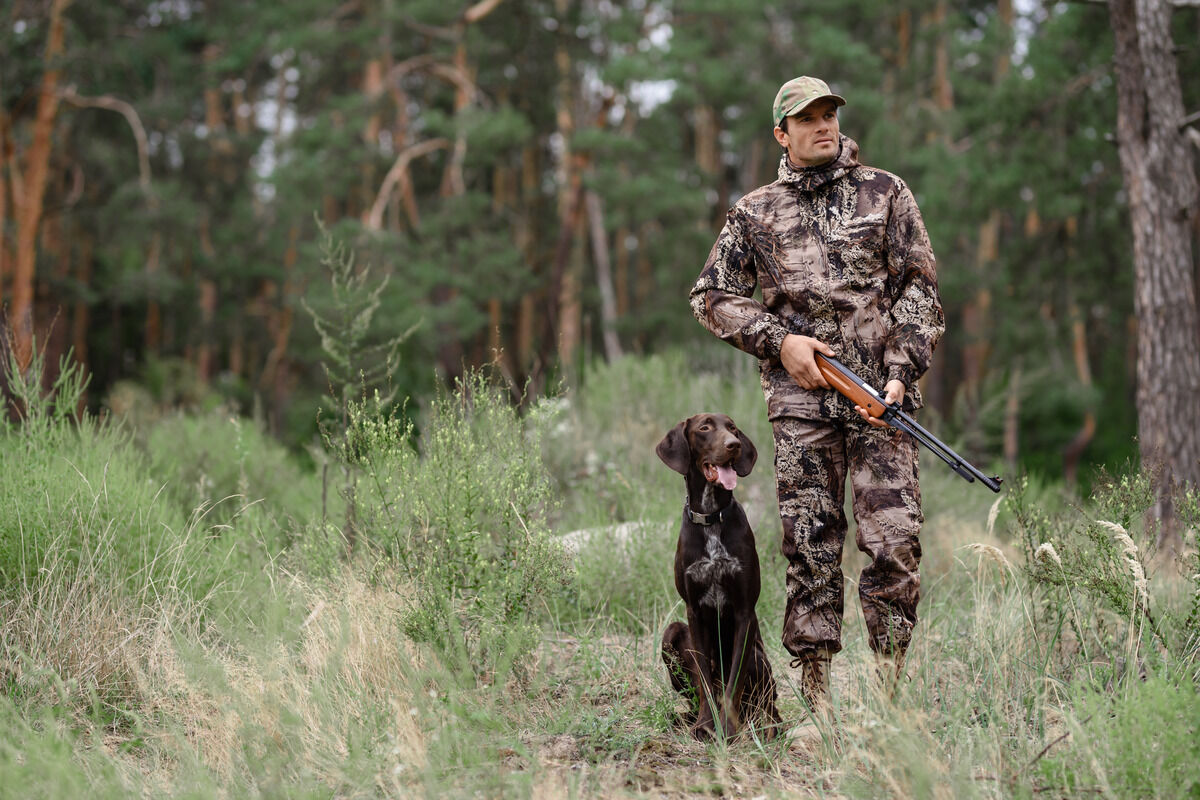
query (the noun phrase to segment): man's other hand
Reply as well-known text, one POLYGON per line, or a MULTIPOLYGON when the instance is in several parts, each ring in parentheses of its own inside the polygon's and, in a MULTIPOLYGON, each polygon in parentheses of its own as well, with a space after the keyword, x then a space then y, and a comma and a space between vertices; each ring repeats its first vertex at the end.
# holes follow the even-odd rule
POLYGON ((790 334, 783 339, 780 354, 780 362, 798 385, 805 389, 831 388, 816 365, 814 353, 820 352, 831 357, 835 355, 828 345, 814 338, 800 335, 790 334))
MULTIPOLYGON (((888 382, 884 387, 885 403, 889 405, 901 403, 904 397, 906 388, 904 383, 895 379, 888 382)), ((879 419, 870 416, 864 407, 855 405, 855 409, 871 426, 880 428, 888 427, 888 424, 879 419)))

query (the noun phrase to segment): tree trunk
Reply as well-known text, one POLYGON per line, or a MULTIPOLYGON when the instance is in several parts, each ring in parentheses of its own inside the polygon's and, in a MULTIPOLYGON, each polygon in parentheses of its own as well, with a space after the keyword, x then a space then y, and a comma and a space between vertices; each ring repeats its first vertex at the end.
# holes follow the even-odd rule
MULTIPOLYGON (((207 276, 199 278, 199 297, 200 323, 195 366, 198 378, 205 386, 210 382, 215 370, 214 338, 216 333, 214 324, 218 298, 216 282, 207 276)), ((199 240, 201 250, 210 265, 216 259, 216 253, 212 242, 207 220, 201 222, 199 240)))
POLYGON ((8 145, 8 119, 3 109, 0 109, 0 309, 4 308, 9 279, 9 243, 6 235, 8 212, 7 198, 9 181, 5 173, 5 165, 7 161, 8 145))
POLYGON ((616 329, 616 321, 617 315, 615 294, 612 281, 612 271, 601 200, 593 191, 587 191, 586 201, 597 281, 601 302, 601 326, 606 359, 610 362, 620 359, 622 352, 616 329))
MULTIPOLYGON (((1064 476, 1068 487, 1074 488, 1077 482, 1078 465, 1084 451, 1094 436, 1096 428, 1096 419, 1094 410, 1090 406, 1086 409, 1082 427, 1064 450, 1064 476)), ((1084 388, 1088 389, 1093 385, 1087 351, 1085 319, 1083 313, 1076 303, 1072 302, 1069 307, 1072 320, 1072 347, 1077 377, 1084 388)))
MULTIPOLYGON (((540 203, 539 182, 540 178, 537 151, 533 146, 525 146, 522 153, 521 184, 521 199, 522 209, 517 236, 517 245, 523 255, 525 264, 531 275, 537 276, 539 272, 539 260, 537 256, 538 220, 537 210, 540 203)), ((533 371, 536 304, 536 290, 530 290, 521 297, 518 307, 516 329, 516 364, 518 370, 528 374, 533 371)))
POLYGON ((293 302, 296 295, 303 295, 303 291, 297 293, 294 284, 294 275, 298 254, 299 226, 293 222, 288 233, 288 242, 283 259, 283 284, 274 298, 275 308, 267 310, 267 326, 272 346, 260 375, 259 387, 269 393, 272 399, 269 421, 272 432, 278 435, 282 430, 287 405, 290 370, 290 361, 287 353, 293 322, 293 302))
POLYGON ((371 208, 376 182, 374 160, 379 148, 379 138, 382 127, 382 115, 379 104, 384 91, 384 67, 382 59, 374 58, 367 61, 363 73, 362 86, 365 102, 372 108, 363 131, 363 162, 361 166, 360 208, 365 217, 366 209, 371 208))
POLYGON ((1009 472, 1014 472, 1017 468, 1017 463, 1019 455, 1019 434, 1020 388, 1022 371, 1019 361, 1011 375, 1007 389, 1004 422, 1004 436, 1003 445, 1004 459, 1009 472))
MULTIPOLYGON (((85 374, 89 372, 88 338, 87 334, 91 309, 87 301, 82 296, 77 298, 72 316, 72 345, 75 359, 85 374)), ((86 287, 91 286, 93 241, 87 233, 80 235, 78 240, 77 269, 76 278, 81 286, 86 287)))
MULTIPOLYGON (((556 326, 551 328, 551 340, 556 342, 559 362, 568 373, 573 366, 581 338, 582 310, 578 259, 573 256, 575 236, 582 221, 583 191, 579 164, 571 145, 575 130, 575 121, 573 113, 574 95, 571 82, 572 64, 565 36, 560 36, 556 45, 555 60, 558 81, 556 91, 556 129, 562 141, 562 150, 556 176, 559 189, 558 211, 561 228, 555 258, 552 282, 552 302, 557 304, 556 326)), ((561 24, 567 24, 568 0, 555 0, 556 14, 561 24)))
POLYGON ((1137 395, 1139 446, 1143 465, 1154 470, 1157 503, 1153 515, 1159 524, 1159 545, 1176 550, 1180 543, 1171 497, 1176 486, 1200 487, 1200 363, 1200 328, 1193 271, 1191 229, 1197 201, 1197 183, 1187 142, 1180 125, 1185 115, 1178 72, 1170 33, 1171 3, 1167 0, 1109 0, 1110 23, 1114 32, 1118 109, 1117 130, 1118 148, 1133 230, 1135 273, 1135 310, 1138 318, 1137 395))
MULTIPOLYGON (((220 93, 218 76, 213 73, 213 65, 220 55, 220 45, 210 44, 203 49, 202 58, 209 73, 208 84, 204 90, 205 122, 209 135, 208 181, 213 185, 221 180, 223 172, 220 155, 229 153, 232 147, 226 132, 225 115, 220 93)), ((199 340, 196 349, 196 372, 200 381, 207 386, 216 370, 215 321, 218 298, 218 286, 211 273, 200 270, 198 300, 200 316, 199 340)), ((205 270, 212 270, 217 254, 212 238, 211 213, 207 213, 200 219, 198 242, 206 261, 205 270)), ((210 185, 206 189, 209 197, 217 197, 218 191, 210 185)))
POLYGON ((59 59, 63 52, 64 36, 63 12, 70 0, 54 0, 51 6, 49 30, 44 55, 44 69, 39 95, 35 122, 25 170, 23 196, 18 220, 17 247, 13 274, 12 309, 9 321, 12 328, 14 353, 21 371, 27 369, 32 357, 34 327, 33 314, 34 280, 36 257, 36 239, 42 213, 54 124, 58 106, 59 59))
POLYGON ((951 32, 946 20, 947 12, 947 0, 939 0, 935 8, 933 20, 937 33, 935 60, 934 92, 936 105, 940 110, 947 111, 953 108, 954 104, 952 86, 950 78, 949 43, 951 32))

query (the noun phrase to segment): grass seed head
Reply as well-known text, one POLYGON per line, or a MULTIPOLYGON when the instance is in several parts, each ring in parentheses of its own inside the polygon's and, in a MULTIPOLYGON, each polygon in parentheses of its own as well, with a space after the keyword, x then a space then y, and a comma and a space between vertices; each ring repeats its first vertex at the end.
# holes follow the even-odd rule
POLYGON ((1109 521, 1099 520, 1097 524, 1107 529, 1113 533, 1113 540, 1121 547, 1121 551, 1133 581, 1135 590, 1140 601, 1144 604, 1148 604, 1148 593, 1147 580, 1141 563, 1138 557, 1139 549, 1123 526, 1109 521))
POLYGON ((1054 564, 1060 569, 1064 567, 1061 559, 1052 543, 1047 541, 1042 543, 1037 549, 1034 554, 1035 560, 1039 562, 1048 560, 1054 564))

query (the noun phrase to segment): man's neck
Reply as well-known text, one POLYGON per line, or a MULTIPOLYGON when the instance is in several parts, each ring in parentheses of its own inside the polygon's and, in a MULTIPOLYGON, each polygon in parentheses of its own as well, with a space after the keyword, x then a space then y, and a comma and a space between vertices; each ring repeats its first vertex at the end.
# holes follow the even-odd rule
POLYGON ((790 153, 788 153, 787 160, 789 166, 794 170, 800 171, 805 169, 827 165, 831 163, 836 159, 833 158, 827 159, 819 162, 808 164, 798 164, 793 160, 791 158, 790 153))

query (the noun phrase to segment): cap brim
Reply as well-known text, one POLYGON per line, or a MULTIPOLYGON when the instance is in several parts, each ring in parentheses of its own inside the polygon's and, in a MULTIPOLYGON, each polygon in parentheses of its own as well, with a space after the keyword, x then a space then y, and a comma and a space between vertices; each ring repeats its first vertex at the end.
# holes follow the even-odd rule
POLYGON ((776 122, 776 124, 785 117, 791 116, 797 113, 813 103, 823 99, 832 99, 838 107, 846 105, 846 101, 843 97, 831 93, 800 101, 782 112, 776 122))

